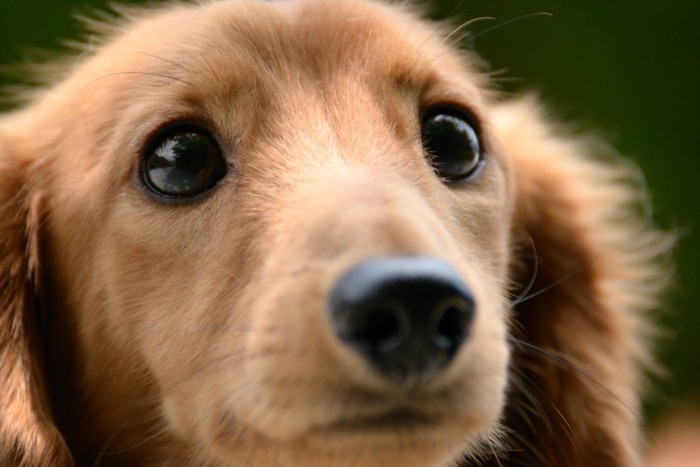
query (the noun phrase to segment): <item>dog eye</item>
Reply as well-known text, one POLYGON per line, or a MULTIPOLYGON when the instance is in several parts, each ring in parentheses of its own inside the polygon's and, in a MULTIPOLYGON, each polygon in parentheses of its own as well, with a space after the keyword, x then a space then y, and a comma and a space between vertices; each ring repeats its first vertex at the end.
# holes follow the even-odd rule
POLYGON ((421 137, 423 146, 430 159, 431 163, 439 175, 449 181, 456 181, 465 179, 474 174, 482 164, 483 160, 482 150, 477 130, 471 120, 460 112, 450 109, 438 109, 427 114, 423 120, 421 137))
POLYGON ((226 165, 219 146, 212 136, 204 130, 194 127, 179 127, 167 131, 158 136, 149 146, 144 156, 142 167, 142 173, 146 186, 152 191, 163 196, 181 198, 193 197, 214 187, 217 183, 226 173, 226 165))

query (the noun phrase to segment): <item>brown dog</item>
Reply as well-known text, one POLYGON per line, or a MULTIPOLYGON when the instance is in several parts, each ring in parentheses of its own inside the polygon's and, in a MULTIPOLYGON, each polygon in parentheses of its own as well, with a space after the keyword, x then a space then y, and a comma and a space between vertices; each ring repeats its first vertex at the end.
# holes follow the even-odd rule
POLYGON ((264 2, 240 0, 132 12, 104 28, 105 41, 0 123, 0 464, 35 466, 94 465, 431 466, 474 465, 627 466, 640 465, 639 397, 643 368, 649 363, 647 311, 652 308, 664 275, 656 260, 670 243, 638 218, 640 194, 628 183, 631 167, 591 156, 595 145, 555 134, 532 98, 499 102, 472 57, 449 46, 448 32, 418 18, 409 8, 359 0, 264 2))

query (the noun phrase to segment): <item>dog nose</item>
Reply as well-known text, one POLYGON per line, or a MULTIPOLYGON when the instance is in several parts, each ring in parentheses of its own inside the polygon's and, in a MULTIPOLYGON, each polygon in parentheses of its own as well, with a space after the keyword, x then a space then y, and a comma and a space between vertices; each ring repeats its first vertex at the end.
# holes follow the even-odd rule
POLYGON ((373 367, 395 382, 426 379, 436 375, 451 362, 462 344, 468 339, 475 312, 475 306, 471 291, 455 269, 443 259, 430 256, 400 256, 369 259, 353 267, 342 276, 332 291, 330 301, 330 315, 335 332, 342 341, 363 355, 373 367))

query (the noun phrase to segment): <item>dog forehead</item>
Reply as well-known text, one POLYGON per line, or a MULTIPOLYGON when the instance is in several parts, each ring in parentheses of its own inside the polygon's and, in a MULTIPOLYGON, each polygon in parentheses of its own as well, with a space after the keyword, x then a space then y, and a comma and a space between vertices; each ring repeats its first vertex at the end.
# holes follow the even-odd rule
MULTIPOLYGON (((168 68, 170 75, 204 72, 208 73, 210 68, 232 70, 238 67, 241 74, 288 74, 292 62, 301 71, 327 77, 340 73, 360 72, 387 75, 383 77, 426 82, 434 70, 461 71, 472 64, 446 44, 444 31, 437 25, 417 19, 419 14, 406 6, 359 0, 285 0, 279 1, 229 0, 204 4, 175 7, 157 14, 135 15, 136 26, 126 37, 118 37, 114 44, 126 61, 120 68, 142 63, 153 68, 168 68), (144 52, 140 58, 132 56, 134 51, 144 52), (175 70, 169 61, 178 63, 175 70), (122 51, 132 51, 130 57, 122 51)), ((108 46, 99 59, 115 64, 114 55, 108 46)))
POLYGON ((436 28, 423 23, 416 12, 404 7, 363 0, 291 0, 268 2, 232 0, 208 5, 202 12, 202 24, 208 31, 218 31, 217 36, 234 47, 243 47, 249 50, 253 47, 268 53, 290 52, 291 48, 310 62, 321 61, 333 64, 338 58, 359 60, 371 51, 372 56, 383 59, 408 55, 415 60, 421 48, 437 47, 441 38, 436 36, 436 28))

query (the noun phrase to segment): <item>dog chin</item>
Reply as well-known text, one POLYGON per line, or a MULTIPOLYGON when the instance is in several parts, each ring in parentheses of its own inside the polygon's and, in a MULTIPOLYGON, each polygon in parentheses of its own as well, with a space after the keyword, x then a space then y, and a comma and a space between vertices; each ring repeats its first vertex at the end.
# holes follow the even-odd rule
POLYGON ((352 465, 367 467, 403 466, 408 467, 433 467, 452 466, 460 459, 469 455, 480 442, 493 438, 494 428, 484 430, 478 435, 462 432, 462 437, 453 425, 413 414, 397 413, 375 418, 342 421, 326 426, 316 427, 301 437, 287 440, 271 439, 258 433, 249 435, 247 440, 218 437, 215 447, 219 460, 228 465, 295 466, 307 465, 311 458, 314 464, 329 467, 352 465))
POLYGON ((252 427, 242 428, 241 422, 230 418, 226 423, 221 423, 213 445, 219 459, 229 465, 239 465, 242 461, 246 465, 281 466, 307 465, 308 459, 314 459, 315 465, 333 466, 360 465, 368 467, 379 466, 435 467, 453 465, 460 459, 477 450, 481 443, 493 444, 493 440, 498 438, 500 410, 495 406, 488 414, 481 412, 469 415, 421 410, 408 407, 400 407, 368 415, 364 414, 346 415, 301 430, 298 425, 287 431, 283 423, 277 426, 275 430, 260 430, 252 427))

